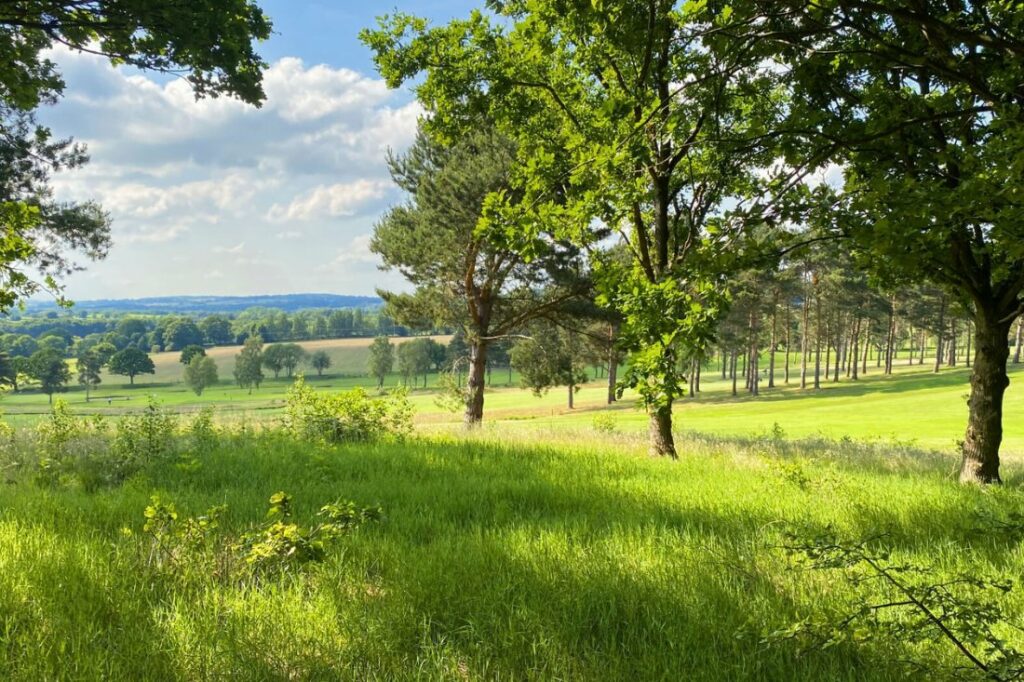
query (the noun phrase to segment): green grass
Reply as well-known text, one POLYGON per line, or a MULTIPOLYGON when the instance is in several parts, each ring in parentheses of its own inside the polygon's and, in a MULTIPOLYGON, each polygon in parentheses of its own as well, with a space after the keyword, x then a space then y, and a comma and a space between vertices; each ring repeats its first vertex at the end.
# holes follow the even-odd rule
MULTIPOLYGON (((294 442, 278 434, 224 435, 191 473, 167 464, 152 464, 122 486, 91 493, 73 488, 41 489, 30 482, 31 470, 7 467, 9 483, 0 488, 0 675, 9 680, 69 679, 634 680, 896 680, 908 674, 896 661, 910 656, 948 667, 960 663, 950 646, 935 641, 852 643, 801 654, 794 642, 760 646, 761 637, 802 618, 833 619, 850 607, 853 588, 839 573, 794 572, 777 546, 786 525, 832 526, 851 538, 886 530, 895 560, 932 566, 936 576, 991 572, 1019 582, 1024 564, 1020 546, 973 533, 977 510, 1024 511, 1024 501, 1016 490, 988 492, 959 486, 948 477, 943 459, 911 451, 821 444, 799 449, 765 442, 727 443, 688 440, 681 462, 649 460, 636 437, 565 429, 561 438, 517 443, 441 438, 391 445, 320 447, 294 442), (148 565, 142 513, 154 491, 188 516, 220 503, 229 505, 221 533, 236 534, 262 519, 269 496, 280 489, 294 495, 299 521, 307 522, 319 506, 340 497, 383 507, 387 519, 351 535, 322 563, 253 585, 202 575, 176 576, 148 565), (777 465, 784 460, 801 472, 799 481, 777 465)), ((1014 617, 1024 615, 1022 598, 1014 591, 1004 601, 1014 617)), ((1008 489, 1020 483, 1022 471, 1010 466, 1008 489)))
MULTIPOLYGON (((926 366, 897 364, 895 375, 887 377, 871 363, 867 374, 857 383, 843 377, 839 383, 824 381, 820 391, 800 390, 797 370, 793 371, 789 386, 783 384, 780 358, 776 389, 767 389, 764 381, 759 397, 731 396, 731 382, 722 380, 714 370, 705 370, 699 398, 683 398, 676 403, 676 430, 716 435, 749 436, 766 432, 777 424, 789 436, 799 438, 818 436, 911 441, 923 447, 953 453, 966 425, 969 376, 967 367, 944 368, 937 376, 926 366)), ((279 417, 290 379, 269 379, 252 394, 230 383, 227 365, 236 348, 212 350, 221 366, 222 383, 198 397, 179 382, 181 369, 176 353, 156 355, 158 370, 156 377, 139 377, 137 387, 125 386, 122 377, 106 377, 90 403, 78 386, 64 396, 77 412, 114 415, 143 408, 151 395, 169 409, 188 412, 207 406, 214 408, 222 421, 254 420, 271 422, 279 417)), ((518 387, 519 376, 495 369, 485 405, 485 420, 502 430, 556 432, 567 427, 590 426, 596 412, 608 410, 620 430, 640 432, 647 428, 646 418, 628 392, 623 401, 608 409, 604 379, 595 379, 578 392, 575 411, 567 410, 565 389, 558 388, 539 398, 518 387)), ((337 391, 359 386, 372 389, 376 383, 358 368, 365 366, 366 339, 319 341, 337 360, 328 377, 307 376, 307 381, 320 390, 337 391), (343 376, 338 369, 357 370, 343 376)), ((1011 385, 1006 394, 1004 452, 1008 457, 1024 457, 1024 367, 1011 365, 1011 385)), ((462 415, 444 410, 437 404, 437 375, 431 374, 427 389, 417 388, 411 396, 421 427, 448 432, 458 427, 462 415)), ((50 411, 46 396, 32 390, 3 396, 0 406, 13 424, 28 424, 50 411)), ((400 385, 400 377, 393 375, 387 380, 388 387, 400 385)))

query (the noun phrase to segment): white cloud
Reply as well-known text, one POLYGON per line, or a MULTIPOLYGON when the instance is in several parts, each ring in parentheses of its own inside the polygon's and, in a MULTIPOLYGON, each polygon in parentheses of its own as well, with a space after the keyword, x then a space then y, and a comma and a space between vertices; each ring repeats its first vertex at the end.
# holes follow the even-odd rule
POLYGON ((318 186, 301 196, 297 197, 287 206, 276 204, 268 211, 268 219, 278 221, 305 221, 317 218, 330 218, 354 215, 357 211, 375 200, 382 199, 391 185, 388 181, 362 179, 349 183, 340 183, 327 186, 318 186))
POLYGON ((265 75, 266 102, 260 110, 227 98, 197 100, 182 79, 165 81, 125 69, 116 69, 100 58, 59 49, 52 52, 67 81, 67 97, 43 115, 58 136, 72 136, 88 144, 91 162, 84 168, 59 174, 53 181, 59 199, 98 201, 113 217, 114 248, 107 260, 89 266, 95 277, 72 277, 69 292, 77 298, 178 293, 270 293, 278 291, 331 291, 366 295, 383 281, 396 285, 393 276, 376 271, 376 259, 367 248, 375 216, 397 192, 386 178, 385 155, 388 148, 402 150, 412 141, 422 109, 405 93, 389 92, 382 80, 349 69, 306 64, 294 57, 272 63, 265 75), (341 243, 337 263, 346 265, 343 273, 313 266, 321 253, 335 251, 341 243), (134 288, 129 292, 115 282, 131 280, 134 288))
POLYGON ((334 259, 318 268, 321 272, 332 272, 356 264, 368 264, 375 265, 379 263, 379 257, 371 251, 370 247, 372 238, 371 234, 363 234, 353 238, 345 248, 339 250, 334 259))

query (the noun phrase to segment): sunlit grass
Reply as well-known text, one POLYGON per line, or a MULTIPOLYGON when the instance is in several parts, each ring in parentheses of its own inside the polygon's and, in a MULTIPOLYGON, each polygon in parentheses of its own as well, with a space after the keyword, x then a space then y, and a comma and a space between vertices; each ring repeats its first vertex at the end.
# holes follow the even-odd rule
MULTIPOLYGON (((1014 489, 988 492, 955 484, 942 458, 899 446, 823 442, 794 445, 768 439, 734 441, 686 440, 680 462, 649 460, 635 434, 598 434, 583 426, 514 443, 498 432, 471 439, 442 437, 401 444, 321 448, 273 434, 224 437, 192 473, 169 465, 151 465, 122 487, 90 493, 70 488, 43 490, 31 483, 31 470, 15 472, 0 490, 0 670, 6 679, 624 679, 902 679, 907 672, 894 661, 912 655, 954 666, 959 662, 946 644, 845 645, 800 655, 795 645, 760 645, 763 635, 805 617, 829 618, 845 609, 851 588, 835 576, 791 571, 778 549, 781 529, 793 524, 834 528, 853 538, 884 531, 897 559, 935 567, 936 575, 992 572, 1019 582, 1023 566, 1020 546, 972 532, 981 510, 1024 511, 1024 501, 1014 489), (340 497, 383 507, 387 519, 347 538, 325 563, 254 586, 197 577, 180 580, 147 567, 142 512, 154 491, 189 515, 221 503, 229 506, 221 533, 236 533, 263 518, 267 497, 281 489, 294 495, 298 518, 309 520, 317 507, 340 497), (799 468, 800 482, 778 467, 781 460, 799 468)), ((1012 613, 1024 616, 1020 595, 1006 597, 1012 613)), ((1011 465, 1006 475, 1013 489, 1023 473, 1011 465)))

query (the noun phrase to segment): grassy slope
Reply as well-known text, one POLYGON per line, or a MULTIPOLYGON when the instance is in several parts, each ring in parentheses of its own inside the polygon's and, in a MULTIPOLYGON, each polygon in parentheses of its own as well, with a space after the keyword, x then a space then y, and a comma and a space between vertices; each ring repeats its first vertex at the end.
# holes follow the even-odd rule
MULTIPOLYGON (((0 490, 0 671, 6 679, 235 679, 838 680, 896 680, 907 674, 893 662, 911 655, 944 664, 957 664, 949 646, 895 642, 840 646, 800 657, 793 642, 762 648, 760 637, 804 617, 827 620, 847 611, 851 587, 835 574, 785 571, 786 561, 778 551, 779 529, 789 522, 835 527, 853 537, 886 529, 895 560, 934 565, 938 575, 995 571, 1019 583, 1024 563, 1019 545, 981 539, 970 531, 978 509, 1024 510, 1018 492, 985 493, 953 484, 935 460, 856 451, 795 461, 811 483, 798 486, 772 463, 780 457, 692 442, 680 463, 647 460, 628 436, 603 437, 604 445, 572 446, 593 436, 583 430, 547 447, 467 441, 422 441, 393 446, 352 446, 322 450, 272 436, 236 438, 205 454, 198 473, 154 466, 121 488, 91 494, 74 490, 41 491, 22 478, 0 490), (141 513, 154 490, 189 514, 226 502, 230 509, 222 532, 232 533, 262 518, 268 496, 281 488, 295 495, 300 520, 338 496, 383 506, 388 519, 353 536, 321 566, 252 589, 202 576, 178 579, 146 567, 141 513)), ((1024 615, 1019 594, 1005 598, 1015 614, 1024 615)))

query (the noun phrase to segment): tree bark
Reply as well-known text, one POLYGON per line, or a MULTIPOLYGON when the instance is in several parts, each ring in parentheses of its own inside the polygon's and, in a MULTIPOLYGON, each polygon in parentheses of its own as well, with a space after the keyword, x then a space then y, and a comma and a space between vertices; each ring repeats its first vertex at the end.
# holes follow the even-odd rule
POLYGON ((616 389, 617 379, 617 369, 619 362, 619 358, 618 353, 615 347, 615 337, 617 333, 617 325, 609 325, 609 349, 607 375, 608 379, 607 390, 607 402, 609 405, 615 403, 617 399, 616 389))
POLYGON ((940 301, 939 318, 937 328, 937 341, 934 372, 939 373, 943 358, 944 341, 943 336, 945 321, 945 311, 946 303, 945 296, 942 296, 940 301))
POLYGON ((775 384, 774 378, 775 370, 775 353, 777 341, 777 317, 778 303, 777 298, 773 299, 772 310, 772 324, 770 337, 768 377, 767 388, 774 388, 775 384))
POLYGON ((1009 384, 1006 367, 1009 356, 1009 344, 1008 337, 1012 322, 1000 320, 997 312, 978 310, 975 316, 975 361, 972 369, 968 424, 962 447, 962 462, 960 477, 961 483, 1000 483, 999 466, 999 450, 1002 438, 1003 397, 1009 384))
POLYGON ((805 292, 802 311, 803 315, 801 337, 801 376, 800 381, 801 389, 805 389, 807 385, 807 372, 809 348, 808 342, 809 328, 808 330, 809 320, 809 298, 805 292))
POLYGON ((482 422, 483 416, 484 397, 487 363, 488 343, 483 340, 472 340, 470 344, 470 356, 464 424, 468 428, 474 428, 482 422))
POLYGON ((1015 364, 1019 364, 1021 360, 1022 349, 1021 346, 1024 339, 1024 318, 1021 318, 1018 322, 1017 327, 1015 343, 1013 363, 1015 364))
POLYGON ((568 388, 568 407, 570 410, 574 409, 574 400, 575 386, 569 383, 568 388))
POLYGON ((814 389, 820 389, 821 357, 821 305, 820 296, 816 296, 816 320, 815 343, 815 357, 814 380, 814 389))
POLYGON ((790 365, 791 343, 791 331, 790 308, 788 300, 786 305, 785 324, 786 322, 785 344, 786 352, 784 364, 784 381, 787 386, 790 381, 790 365))
POLYGON ((731 367, 732 389, 732 396, 737 396, 737 374, 736 370, 737 358, 737 351, 734 350, 731 355, 731 367))
POLYGON ((667 406, 655 408, 650 412, 649 433, 651 455, 661 457, 666 456, 674 459, 678 458, 675 448, 672 430, 672 407, 670 402, 667 406))

